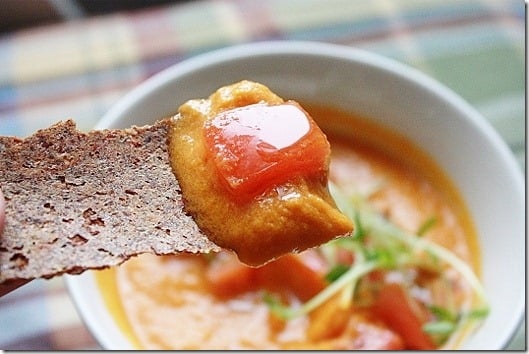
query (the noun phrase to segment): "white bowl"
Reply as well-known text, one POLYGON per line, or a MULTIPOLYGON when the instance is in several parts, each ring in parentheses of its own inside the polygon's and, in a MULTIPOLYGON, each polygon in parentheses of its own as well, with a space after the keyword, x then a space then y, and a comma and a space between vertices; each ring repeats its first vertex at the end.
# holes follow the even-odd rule
MULTIPOLYGON (((373 119, 406 136, 430 155, 451 178, 465 200, 477 227, 482 255, 482 279, 491 307, 490 315, 480 329, 463 344, 463 349, 500 349, 505 347, 519 324, 525 309, 525 209, 524 186, 521 170, 505 143, 480 114, 458 96, 444 86, 415 70, 390 60, 359 50, 328 44, 301 42, 264 42, 222 49, 192 58, 167 69, 144 82, 118 102, 97 124, 97 128, 120 128, 151 123, 157 119, 174 114, 178 106, 188 99, 207 96, 219 87, 244 79, 260 82, 286 98, 332 106, 373 119)), ((84 321, 103 347, 107 349, 129 349, 133 347, 121 332, 105 307, 91 271, 78 276, 67 276, 67 283, 74 301, 84 321)))

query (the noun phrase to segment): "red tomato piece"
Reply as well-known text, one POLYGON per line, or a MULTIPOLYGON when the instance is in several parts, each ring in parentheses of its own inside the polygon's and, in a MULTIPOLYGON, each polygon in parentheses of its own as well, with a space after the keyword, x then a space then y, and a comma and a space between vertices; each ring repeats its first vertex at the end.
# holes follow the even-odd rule
POLYGON ((324 134, 308 114, 297 103, 290 101, 280 105, 255 104, 222 112, 207 122, 204 127, 204 134, 207 147, 218 172, 231 194, 242 199, 252 198, 273 186, 286 182, 295 176, 311 176, 327 170, 330 151, 330 146, 324 134))
POLYGON ((374 313, 380 318, 394 331, 400 335, 409 349, 424 350, 431 350, 436 348, 431 338, 422 330, 422 322, 416 314, 411 303, 412 299, 408 296, 403 288, 399 284, 391 283, 385 285, 381 291, 373 306, 374 313))

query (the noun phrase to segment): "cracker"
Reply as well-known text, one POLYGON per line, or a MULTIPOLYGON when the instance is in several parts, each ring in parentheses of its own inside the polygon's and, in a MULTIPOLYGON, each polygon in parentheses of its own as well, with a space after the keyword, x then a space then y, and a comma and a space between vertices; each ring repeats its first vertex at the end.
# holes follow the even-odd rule
POLYGON ((182 252, 205 253, 220 250, 199 229, 191 217, 184 212, 182 196, 179 185, 171 169, 167 149, 167 134, 171 123, 169 117, 150 126, 128 128, 124 130, 104 130, 85 133, 77 131, 73 121, 60 122, 25 139, 13 137, 0 137, 0 187, 6 199, 6 220, 4 232, 0 237, 0 283, 17 279, 49 278, 66 273, 77 274, 89 269, 99 269, 120 264, 131 257, 143 253, 162 255, 182 252))

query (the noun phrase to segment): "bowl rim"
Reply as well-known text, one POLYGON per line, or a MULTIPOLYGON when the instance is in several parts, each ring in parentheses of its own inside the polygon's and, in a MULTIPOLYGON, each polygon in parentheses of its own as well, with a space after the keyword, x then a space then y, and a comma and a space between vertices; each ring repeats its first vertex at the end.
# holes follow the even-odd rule
MULTIPOLYGON (((167 84, 189 73, 236 59, 239 60, 254 57, 292 55, 351 60, 374 69, 390 74, 418 86, 451 105, 457 108, 473 127, 482 133, 500 155, 508 168, 510 176, 516 184, 515 188, 523 192, 525 188, 521 169, 512 152, 505 141, 486 119, 466 101, 452 90, 434 79, 414 68, 390 58, 361 49, 337 44, 307 41, 285 41, 266 41, 240 44, 213 50, 187 58, 151 76, 120 98, 103 116, 96 125, 94 129, 106 129, 112 127, 130 111, 134 109, 136 103, 147 96, 152 95, 167 84)), ((108 343, 102 334, 93 328, 88 318, 94 317, 76 301, 80 290, 76 285, 82 276, 66 276, 66 284, 75 305, 83 320, 92 333, 101 344, 108 347, 108 343)), ((502 348, 506 347, 516 334, 516 330, 524 319, 525 305, 522 300, 517 306, 518 318, 499 343, 502 348)))

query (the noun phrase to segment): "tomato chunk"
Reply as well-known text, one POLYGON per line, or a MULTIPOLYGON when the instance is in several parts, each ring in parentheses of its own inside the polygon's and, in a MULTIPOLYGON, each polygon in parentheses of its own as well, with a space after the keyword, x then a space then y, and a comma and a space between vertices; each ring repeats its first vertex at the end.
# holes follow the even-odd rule
POLYGON ((418 316, 414 312, 410 297, 406 293, 402 287, 398 284, 391 283, 386 285, 381 291, 373 307, 375 314, 385 322, 389 327, 400 335, 409 349, 426 350, 431 350, 436 348, 430 337, 422 330, 422 323, 418 316))
POLYGON ((326 137, 309 115, 296 102, 290 101, 285 103, 275 105, 255 104, 224 111, 205 123, 204 134, 207 148, 222 180, 231 194, 244 199, 253 197, 276 185, 286 182, 295 176, 311 176, 328 170, 330 147, 326 137))

